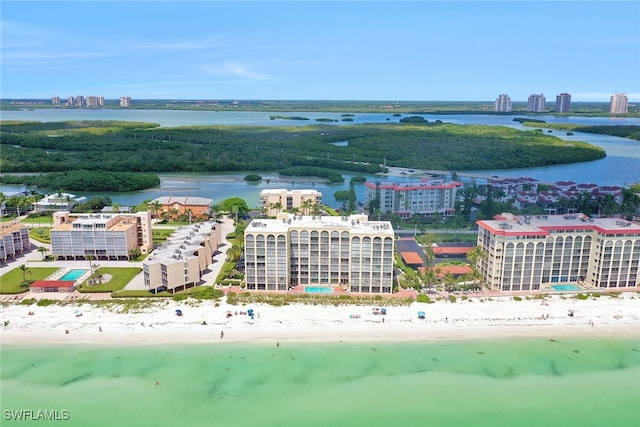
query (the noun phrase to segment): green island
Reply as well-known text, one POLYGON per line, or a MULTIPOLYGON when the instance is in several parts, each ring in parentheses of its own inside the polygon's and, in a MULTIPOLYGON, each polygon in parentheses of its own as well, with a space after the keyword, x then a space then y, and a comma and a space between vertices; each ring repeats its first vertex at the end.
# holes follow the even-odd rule
POLYGON ((640 125, 615 125, 610 126, 604 125, 597 125, 587 126, 578 124, 558 123, 549 123, 539 120, 533 121, 525 118, 520 122, 525 126, 565 131, 591 133, 621 137, 640 141, 640 125))
POLYGON ((309 118, 300 116, 284 116, 272 115, 271 117, 270 115, 270 120, 274 120, 278 119, 285 120, 300 120, 304 121, 305 120, 309 120, 309 118))
POLYGON ((385 171, 384 164, 415 169, 456 170, 510 169, 589 161, 606 157, 605 150, 580 141, 568 141, 533 130, 517 130, 509 127, 453 124, 440 121, 409 121, 405 123, 365 124, 336 126, 315 124, 298 127, 282 126, 189 126, 166 128, 150 123, 83 121, 42 123, 32 122, 2 122, 0 164, 4 175, 2 181, 8 184, 30 184, 45 188, 74 190, 80 186, 86 191, 89 187, 96 191, 127 191, 158 186, 159 182, 155 172, 194 172, 277 171, 285 175, 321 176, 333 182, 343 182, 337 176, 343 171, 371 174, 385 171), (350 141, 347 146, 334 145, 342 141, 350 141), (12 172, 24 175, 8 177, 12 172), (46 177, 33 176, 48 173, 46 177))

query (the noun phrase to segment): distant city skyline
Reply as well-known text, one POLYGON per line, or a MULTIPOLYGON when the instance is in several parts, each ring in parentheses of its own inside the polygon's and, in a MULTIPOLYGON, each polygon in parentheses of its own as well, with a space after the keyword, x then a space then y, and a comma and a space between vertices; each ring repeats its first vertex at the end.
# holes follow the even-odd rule
POLYGON ((512 102, 526 102, 531 94, 571 94, 571 102, 609 102, 613 94, 625 93, 630 104, 640 100, 640 3, 633 1, 486 2, 388 1, 214 1, 180 2, 175 1, 79 2, 60 1, 24 2, 9 0, 2 3, 1 31, 0 98, 47 99, 88 94, 106 98, 232 100, 493 101, 501 94, 508 94, 512 102), (554 30, 532 34, 527 28, 537 28, 543 23, 554 30))

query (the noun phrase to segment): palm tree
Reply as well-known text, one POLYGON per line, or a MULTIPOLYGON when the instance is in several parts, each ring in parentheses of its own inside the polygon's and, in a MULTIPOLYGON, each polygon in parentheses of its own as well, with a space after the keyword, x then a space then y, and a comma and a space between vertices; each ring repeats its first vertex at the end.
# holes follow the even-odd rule
POLYGON ((303 201, 301 206, 302 208, 303 215, 308 215, 311 213, 311 209, 314 203, 312 199, 307 199, 303 201))
POLYGON ((94 265, 92 262, 95 258, 95 257, 91 255, 87 255, 86 254, 85 259, 89 261, 90 273, 91 273, 90 276, 92 279, 94 276, 94 265))
POLYGON ((272 216, 271 213, 272 210, 276 210, 276 214, 279 213, 282 208, 282 203, 280 202, 276 202, 274 203, 270 203, 268 207, 269 207, 269 212, 268 210, 269 216, 272 216))
POLYGON ((482 281, 483 278, 481 273, 479 269, 472 267, 472 272, 470 273, 470 277, 473 282, 474 286, 474 290, 477 290, 482 287, 477 284, 482 281))
POLYGON ((22 272, 23 278, 23 283, 27 282, 26 281, 26 276, 29 269, 25 264, 21 264, 19 267, 19 268, 22 272))
POLYGON ((49 249, 43 246, 37 248, 38 252, 40 252, 42 255, 42 259, 45 260, 45 252, 46 254, 49 250, 49 249))
POLYGON ((152 211, 152 213, 157 219, 159 216, 159 212, 163 211, 162 210, 162 206, 158 200, 154 200, 149 204, 152 211))
POLYGON ((429 267, 428 266, 422 274, 422 278, 427 289, 431 289, 435 288, 435 284, 439 281, 438 280, 437 274, 435 269, 429 267))
POLYGON ((457 290, 458 286, 457 285, 457 280, 451 273, 447 272, 444 278, 444 280, 447 290, 457 290))
POLYGON ((479 261, 483 260, 487 258, 487 254, 481 246, 477 246, 476 248, 468 252, 466 256, 471 265, 477 267, 479 261))

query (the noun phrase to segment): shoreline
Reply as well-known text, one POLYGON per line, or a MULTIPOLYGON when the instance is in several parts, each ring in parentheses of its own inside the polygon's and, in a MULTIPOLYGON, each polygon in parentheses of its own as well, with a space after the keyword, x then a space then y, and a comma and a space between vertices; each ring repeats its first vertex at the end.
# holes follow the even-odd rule
POLYGON ((408 343, 513 339, 611 338, 640 339, 640 298, 637 293, 626 293, 616 297, 604 296, 582 300, 564 296, 550 296, 542 300, 536 299, 517 301, 509 297, 471 299, 454 303, 441 301, 431 304, 413 302, 410 306, 389 307, 386 315, 374 314, 370 306, 332 306, 296 304, 278 307, 261 304, 234 306, 222 302, 216 307, 213 302, 164 301, 136 313, 119 313, 91 304, 40 307, 17 304, 0 308, 0 321, 10 323, 0 329, 0 343, 4 346, 86 345, 96 346, 180 344, 184 345, 221 344, 277 345, 281 343, 318 344, 408 343), (418 319, 418 311, 425 311, 426 319, 418 319), (253 319, 246 313, 249 308, 255 311, 253 319), (174 310, 182 310, 183 316, 177 316, 174 310))

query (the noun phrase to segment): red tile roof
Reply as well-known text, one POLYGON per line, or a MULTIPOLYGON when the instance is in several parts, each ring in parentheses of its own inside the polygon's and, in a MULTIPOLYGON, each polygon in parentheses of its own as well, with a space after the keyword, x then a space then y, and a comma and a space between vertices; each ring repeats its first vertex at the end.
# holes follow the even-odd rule
POLYGON ((38 280, 40 281, 36 281, 29 286, 32 287, 38 287, 57 288, 61 288, 73 287, 75 281, 56 281, 38 280))
POLYGON ((418 253, 414 252, 402 252, 400 253, 403 259, 406 264, 418 264, 422 265, 423 263, 422 259, 418 253))
POLYGON ((475 246, 457 247, 446 247, 448 246, 442 247, 436 246, 431 249, 435 255, 448 254, 466 254, 470 251, 475 249, 475 246))
POLYGON ((430 267, 431 270, 440 270, 438 277, 443 277, 450 273, 455 276, 471 273, 473 271, 470 266, 466 265, 440 265, 436 267, 430 267))

